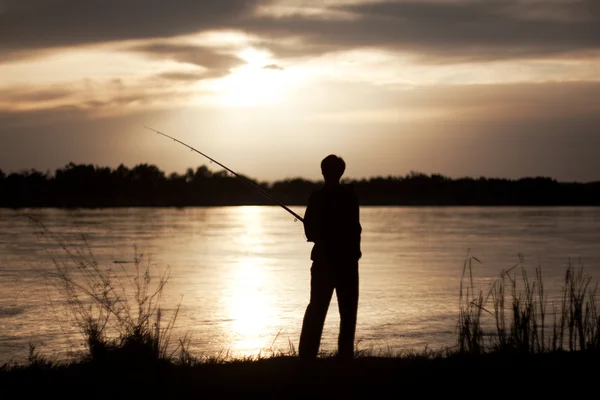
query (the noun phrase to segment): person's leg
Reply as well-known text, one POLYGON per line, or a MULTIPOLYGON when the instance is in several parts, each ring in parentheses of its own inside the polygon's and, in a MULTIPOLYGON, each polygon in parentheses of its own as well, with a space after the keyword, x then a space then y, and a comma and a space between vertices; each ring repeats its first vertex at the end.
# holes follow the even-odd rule
POLYGON ((343 266, 339 273, 336 284, 336 293, 340 317, 340 330, 338 340, 338 353, 340 358, 349 359, 354 357, 354 343, 356 327, 359 293, 359 285, 358 262, 355 263, 351 262, 343 266))
POLYGON ((316 358, 320 345, 321 338, 326 316, 330 303, 334 288, 332 275, 319 265, 314 262, 311 271, 311 280, 310 301, 305 311, 299 345, 299 357, 303 359, 311 359, 316 358))

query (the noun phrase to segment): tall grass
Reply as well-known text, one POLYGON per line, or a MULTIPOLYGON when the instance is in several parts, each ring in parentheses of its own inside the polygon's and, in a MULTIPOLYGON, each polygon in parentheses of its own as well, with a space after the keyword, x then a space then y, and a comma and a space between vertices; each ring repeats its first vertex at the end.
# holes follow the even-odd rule
POLYGON ((95 361, 118 358, 123 361, 136 361, 165 359, 172 360, 176 352, 180 351, 179 359, 185 360, 189 355, 186 345, 190 342, 185 338, 173 345, 171 336, 179 310, 180 304, 171 313, 170 318, 165 318, 165 312, 161 305, 161 298, 169 277, 169 268, 160 275, 156 284, 151 272, 151 263, 134 247, 133 261, 129 264, 119 264, 118 271, 113 270, 114 265, 102 265, 97 261, 85 236, 81 235, 81 246, 74 246, 50 230, 38 220, 32 217, 28 217, 40 231, 63 251, 64 257, 52 257, 53 271, 46 274, 51 285, 56 288, 68 310, 68 314, 84 339, 88 351, 83 357, 95 361))
POLYGON ((597 294, 598 284, 592 285, 590 275, 584 272, 583 267, 575 268, 570 261, 567 267, 560 295, 556 301, 550 301, 544 287, 541 267, 535 268, 535 275, 532 280, 528 275, 523 256, 519 254, 519 263, 507 270, 501 272, 500 277, 493 282, 487 293, 475 289, 473 274, 473 261, 480 263, 475 257, 468 257, 465 262, 460 284, 458 325, 458 349, 460 353, 478 354, 489 351, 528 353, 541 353, 552 351, 600 350, 600 317, 598 313, 597 294), (483 330, 483 320, 490 321, 488 331, 483 330), (519 270, 521 277, 516 277, 519 270))

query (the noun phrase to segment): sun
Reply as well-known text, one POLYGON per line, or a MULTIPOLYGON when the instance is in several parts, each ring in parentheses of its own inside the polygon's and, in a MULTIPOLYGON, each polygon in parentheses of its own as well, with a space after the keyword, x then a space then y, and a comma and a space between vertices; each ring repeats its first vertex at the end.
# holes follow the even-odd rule
POLYGON ((233 107, 253 107, 277 104, 284 100, 287 93, 294 83, 294 77, 292 72, 285 69, 278 65, 270 58, 268 53, 263 52, 253 49, 247 49, 237 55, 247 63, 233 70, 231 74, 220 81, 217 89, 221 94, 220 98, 223 105, 233 107))

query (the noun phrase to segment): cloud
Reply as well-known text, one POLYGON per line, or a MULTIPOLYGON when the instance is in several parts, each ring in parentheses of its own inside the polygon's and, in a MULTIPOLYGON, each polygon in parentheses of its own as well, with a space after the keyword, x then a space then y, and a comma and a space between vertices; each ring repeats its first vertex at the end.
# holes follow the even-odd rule
POLYGON ((43 114, 47 110, 68 110, 85 112, 87 116, 134 113, 140 109, 167 109, 184 104, 189 98, 198 94, 198 90, 178 84, 180 80, 166 78, 158 74, 138 81, 124 83, 121 79, 96 80, 87 80, 83 82, 60 85, 20 86, 7 87, 0 90, 0 111, 7 119, 10 114, 20 115, 24 112, 38 111, 43 114))
POLYGON ((194 82, 206 79, 210 79, 222 77, 228 74, 225 72, 217 70, 212 71, 204 71, 182 72, 168 72, 157 75, 162 79, 179 82, 194 82))
MULTIPOLYGON (((289 7, 290 1, 231 0, 209 1, 183 0, 168 2, 160 0, 116 0, 94 1, 66 0, 5 0, 4 13, 0 13, 0 60, 5 59, 7 53, 20 57, 33 50, 61 46, 68 46, 134 39, 156 39, 203 31, 220 30, 238 30, 251 34, 280 57, 296 57, 364 47, 381 48, 419 56, 422 62, 459 62, 551 57, 566 54, 584 57, 587 52, 600 51, 600 3, 596 0, 390 0, 354 2, 307 2, 305 7, 289 7), (284 12, 264 12, 270 8, 292 10, 284 12)), ((200 61, 184 49, 179 49, 175 54, 195 64, 200 61)), ((154 49, 156 54, 165 54, 164 43, 154 49)))
POLYGON ((223 77, 229 74, 230 70, 235 67, 245 64, 244 60, 234 55, 222 53, 215 49, 188 44, 183 44, 164 42, 156 42, 127 48, 125 50, 143 53, 152 58, 161 59, 168 58, 183 63, 193 64, 204 69, 200 71, 168 72, 160 74, 159 77, 168 80, 189 82, 223 77))
POLYGON ((264 66, 263 65, 262 69, 276 70, 283 71, 284 69, 284 68, 276 64, 272 64, 264 66))
MULTIPOLYGON (((427 119, 434 115, 438 121, 467 121, 490 124, 490 128, 502 121, 507 124, 531 120, 541 121, 568 120, 584 122, 588 120, 600 121, 600 82, 564 82, 458 85, 433 85, 413 86, 407 85, 383 86, 365 83, 329 82, 319 82, 303 88, 297 102, 288 105, 300 117, 309 119, 323 115, 343 116, 349 125, 355 121, 353 115, 363 116, 373 113, 383 114, 390 111, 400 114, 413 115, 412 120, 427 119)), ((161 92, 147 93, 137 91, 138 87, 127 87, 125 91, 103 99, 89 99, 66 106, 22 112, 0 111, 0 125, 18 121, 23 124, 43 124, 48 116, 69 115, 64 110, 70 110, 81 115, 88 115, 98 108, 121 107, 135 103, 148 105, 160 100, 171 103, 186 96, 186 92, 170 91, 167 85, 161 92)), ((11 90, 13 98, 33 97, 37 94, 60 97, 69 95, 70 89, 55 88, 54 94, 50 89, 42 89, 36 92, 11 90)), ((390 122, 383 118, 369 120, 369 124, 383 124, 390 122)), ((171 78, 185 82, 188 77, 183 73, 171 78)), ((266 121, 272 117, 273 109, 265 109, 266 121)), ((591 124, 589 130, 595 130, 600 138, 600 132, 591 124)), ((131 110, 136 112, 145 108, 141 107, 131 110)), ((6 95, 8 91, 2 91, 0 96, 6 95)), ((190 79, 194 76, 191 72, 190 79)))
POLYGON ((600 3, 596 0, 553 0, 545 2, 518 0, 465 0, 461 1, 398 1, 358 2, 336 6, 340 10, 353 14, 355 19, 334 19, 326 20, 298 14, 273 17, 263 15, 247 17, 244 22, 245 29, 262 37, 277 37, 273 51, 285 55, 286 49, 278 49, 277 43, 286 38, 297 38, 295 53, 316 55, 334 51, 365 47, 382 48, 420 56, 422 60, 429 62, 451 62, 484 61, 513 58, 535 58, 567 53, 574 54, 600 50, 600 3))
POLYGON ((8 102, 12 103, 19 102, 43 102, 63 99, 72 96, 74 91, 64 88, 47 88, 41 89, 21 88, 0 89, 0 102, 8 102))
POLYGON ((180 0, 167 2, 162 0, 115 0, 93 1, 69 0, 5 0, 4 13, 0 13, 0 51, 20 49, 34 49, 136 39, 169 37, 199 31, 232 27, 240 17, 252 13, 259 0, 226 0, 212 1, 180 0))
POLYGON ((169 58, 184 63, 188 63, 204 67, 208 69, 226 70, 245 63, 243 60, 236 56, 228 54, 222 54, 215 50, 209 48, 186 44, 181 44, 162 42, 158 42, 131 47, 127 50, 144 53, 153 58, 169 58))

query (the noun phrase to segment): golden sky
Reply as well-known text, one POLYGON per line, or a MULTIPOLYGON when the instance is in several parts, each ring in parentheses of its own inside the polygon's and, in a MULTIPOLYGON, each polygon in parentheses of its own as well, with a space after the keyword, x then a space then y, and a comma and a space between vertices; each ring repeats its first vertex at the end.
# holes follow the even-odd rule
POLYGON ((241 173, 264 180, 294 177, 319 178, 319 161, 330 152, 343 156, 348 164, 347 176, 356 178, 407 174, 410 170, 451 176, 498 177, 550 176, 562 180, 600 180, 600 17, 599 0, 383 0, 379 1, 245 0, 194 1, 126 0, 85 1, 77 0, 0 0, 0 168, 7 172, 25 169, 52 170, 71 162, 115 166, 148 162, 170 173, 206 163, 204 159, 142 128, 148 125, 184 140, 241 173))

